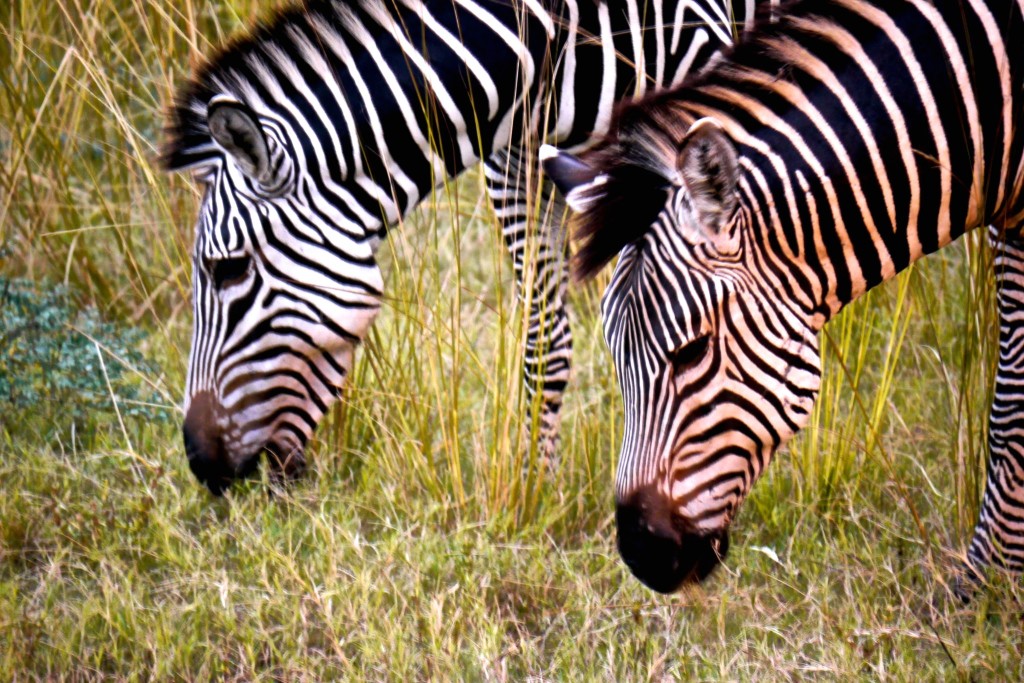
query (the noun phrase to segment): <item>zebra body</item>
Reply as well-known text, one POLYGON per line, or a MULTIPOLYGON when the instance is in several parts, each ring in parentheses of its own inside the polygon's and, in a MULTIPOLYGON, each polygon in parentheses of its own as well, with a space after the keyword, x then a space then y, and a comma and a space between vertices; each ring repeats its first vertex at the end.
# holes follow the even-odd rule
POLYGON ((564 309, 564 242, 558 227, 561 211, 555 201, 542 216, 535 252, 529 250, 536 149, 542 137, 570 147, 585 147, 608 128, 614 102, 681 79, 731 41, 734 24, 753 17, 753 0, 737 0, 733 8, 720 0, 334 0, 291 8, 228 46, 198 69, 173 105, 162 159, 169 170, 190 169, 206 189, 198 220, 194 262, 194 327, 185 403, 185 443, 192 470, 215 494, 253 467, 265 451, 275 467, 291 475, 304 468, 303 448, 349 372, 354 351, 378 312, 384 283, 373 256, 384 233, 446 179, 484 159, 486 181, 528 310, 525 370, 527 389, 540 405, 540 441, 545 454, 554 449, 561 398, 570 368, 571 337, 564 309))
POLYGON ((991 460, 981 516, 967 556, 971 564, 1024 570, 1024 329, 1019 322, 1024 299, 1024 134, 1024 3, 1008 0, 813 0, 788 6, 778 24, 757 27, 731 56, 686 86, 622 107, 606 142, 581 161, 546 151, 548 171, 558 182, 564 168, 574 171, 563 185, 587 241, 579 254, 580 274, 590 275, 622 251, 601 307, 606 336, 620 380, 627 415, 616 488, 619 551, 640 580, 665 592, 706 576, 726 552, 728 524, 779 446, 807 424, 821 378, 817 332, 843 305, 974 227, 990 225, 996 250, 1001 327, 999 364, 989 437, 991 460))

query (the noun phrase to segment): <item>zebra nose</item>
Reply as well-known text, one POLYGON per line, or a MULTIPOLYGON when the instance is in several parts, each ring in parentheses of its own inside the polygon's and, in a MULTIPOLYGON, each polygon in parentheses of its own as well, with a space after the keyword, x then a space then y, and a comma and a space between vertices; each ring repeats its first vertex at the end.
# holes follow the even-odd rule
POLYGON ((708 576, 726 555, 728 548, 728 536, 725 530, 708 534, 688 531, 687 526, 661 499, 660 494, 646 495, 642 492, 630 497, 627 501, 618 503, 616 513, 619 553, 631 571, 643 584, 660 593, 672 593, 684 585, 700 582, 708 576))
POLYGON ((191 471, 202 484, 206 485, 213 495, 220 496, 229 485, 232 477, 232 469, 227 461, 222 438, 216 424, 215 415, 216 401, 209 392, 200 392, 193 397, 183 425, 183 433, 185 449, 191 471))

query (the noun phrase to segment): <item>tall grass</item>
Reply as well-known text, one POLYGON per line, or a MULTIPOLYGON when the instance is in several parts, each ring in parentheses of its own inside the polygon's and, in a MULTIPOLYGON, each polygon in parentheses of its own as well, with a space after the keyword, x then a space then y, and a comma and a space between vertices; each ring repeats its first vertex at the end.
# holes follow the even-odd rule
MULTIPOLYGON (((175 425, 144 424, 130 430, 100 429, 70 444, 4 422, 0 444, 0 679, 481 679, 756 679, 829 678, 1020 679, 1024 636, 1019 618, 1021 587, 1012 580, 967 608, 949 599, 942 585, 952 556, 961 552, 974 524, 983 477, 985 417, 991 384, 996 323, 989 262, 979 233, 848 307, 821 338, 825 380, 810 428, 774 462, 735 525, 731 558, 708 587, 669 597, 651 595, 630 577, 614 552, 611 484, 622 421, 617 386, 600 334, 597 304, 603 281, 571 294, 577 368, 567 398, 560 465, 546 474, 524 453, 519 356, 523 316, 497 227, 483 197, 481 175, 472 171, 440 192, 398 228, 380 254, 388 289, 384 309, 360 354, 344 399, 317 434, 311 476, 269 500, 260 482, 239 487, 225 502, 210 499, 187 472, 175 425)), ((140 349, 163 370, 146 376, 169 407, 179 405, 190 329, 190 252, 197 195, 186 179, 160 176, 152 164, 162 108, 193 59, 268 7, 255 1, 63 0, 43 4, 17 0, 0 11, 0 276, 66 284, 79 304, 95 304, 111 322, 148 333, 140 349)))

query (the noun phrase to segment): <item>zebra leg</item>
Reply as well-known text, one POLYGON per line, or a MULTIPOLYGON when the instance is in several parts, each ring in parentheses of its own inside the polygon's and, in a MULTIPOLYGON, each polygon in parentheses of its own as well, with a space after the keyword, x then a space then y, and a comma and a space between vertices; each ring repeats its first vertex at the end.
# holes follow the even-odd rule
POLYGON ((989 442, 990 456, 986 485, 978 523, 968 553, 969 561, 976 573, 986 567, 999 567, 1016 572, 1024 572, 1024 242, 1004 240, 993 227, 990 231, 990 240, 995 250, 994 257, 1000 326, 999 337, 999 359, 989 426, 989 442))
POLYGON ((537 456, 551 467, 557 454, 562 396, 570 374, 572 350, 571 332, 564 304, 567 286, 567 241, 563 226, 564 205, 548 182, 538 196, 537 167, 535 154, 521 148, 509 148, 497 152, 484 162, 487 190, 502 229, 505 244, 512 258, 518 293, 526 311, 527 323, 523 372, 526 393, 531 405, 528 435, 537 446, 537 456))

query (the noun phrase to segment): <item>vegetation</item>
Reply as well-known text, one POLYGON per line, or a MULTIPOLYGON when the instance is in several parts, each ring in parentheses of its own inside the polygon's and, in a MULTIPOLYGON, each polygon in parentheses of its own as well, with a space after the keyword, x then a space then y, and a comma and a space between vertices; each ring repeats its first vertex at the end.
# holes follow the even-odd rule
POLYGON ((147 385, 147 376, 155 374, 137 348, 145 340, 143 331, 136 328, 120 328, 100 319, 95 308, 89 307, 77 312, 71 308, 65 287, 56 287, 47 292, 36 291, 29 282, 0 279, 0 346, 5 352, 0 358, 0 403, 5 409, 0 417, 0 429, 13 438, 30 434, 37 440, 42 433, 51 438, 61 438, 61 432, 46 431, 69 426, 65 437, 71 437, 71 445, 84 434, 91 435, 115 418, 126 438, 127 425, 142 420, 168 421, 169 412, 153 389, 147 385), (29 429, 29 425, 35 425, 42 432, 29 429))
POLYGON ((165 178, 152 166, 162 107, 194 58, 264 9, 254 0, 60 0, 38 3, 16 0, 0 9, 0 278, 36 283, 24 291, 37 326, 45 324, 52 347, 18 344, 5 307, 0 352, 0 526, 0 679, 391 680, 911 679, 1021 680, 1023 584, 1001 576, 969 606, 952 599, 946 580, 970 537, 983 481, 985 416, 993 369, 995 322, 990 265, 978 233, 851 306, 827 328, 823 343, 826 380, 811 428, 776 459, 734 526, 730 559, 706 586, 671 596, 654 595, 631 578, 615 553, 611 487, 622 413, 596 310, 602 283, 574 291, 577 368, 566 404, 561 466, 545 473, 522 456, 517 356, 521 317, 498 233, 475 171, 448 187, 397 230, 381 253, 390 293, 342 403, 319 433, 309 478, 270 498, 261 481, 237 487, 225 500, 214 500, 191 478, 177 428, 190 325, 189 247, 198 194, 185 178, 165 178), (85 367, 98 340, 107 377, 85 367), (148 418, 132 421, 129 401, 145 402, 148 418), (45 298, 55 284, 69 297, 45 298))

